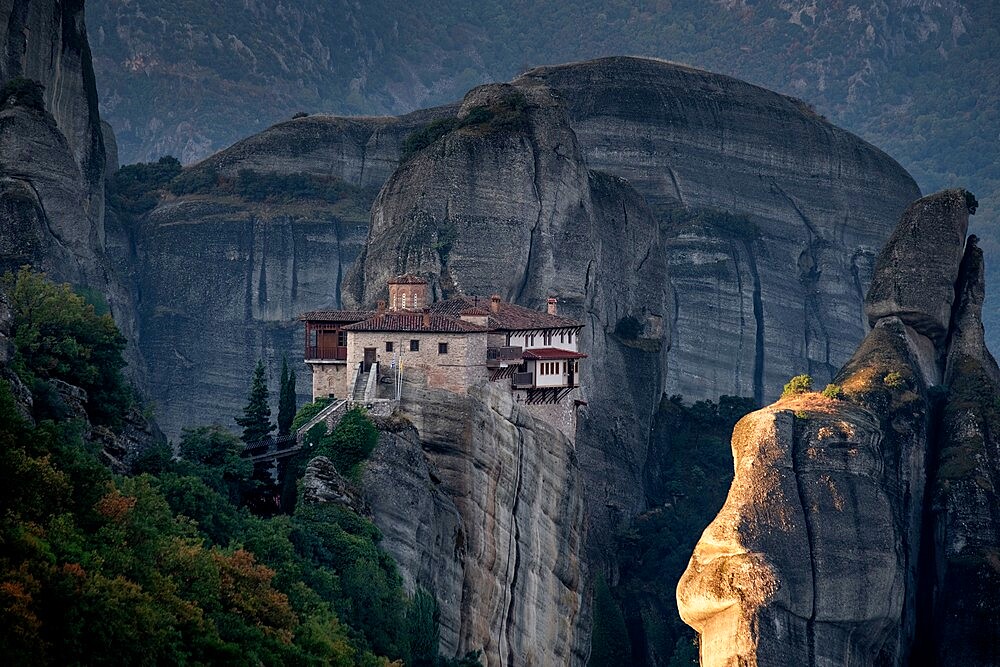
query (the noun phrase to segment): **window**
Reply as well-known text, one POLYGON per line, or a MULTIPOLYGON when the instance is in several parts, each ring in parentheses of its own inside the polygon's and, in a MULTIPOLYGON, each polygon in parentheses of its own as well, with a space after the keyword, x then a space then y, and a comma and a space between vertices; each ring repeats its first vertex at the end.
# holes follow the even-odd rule
POLYGON ((568 333, 568 343, 571 344, 573 343, 573 333, 572 331, 568 333))
POLYGON ((448 343, 446 342, 439 342, 438 345, 438 354, 447 354, 448 352, 448 343))
POLYGON ((420 348, 419 347, 419 343, 420 343, 419 339, 411 339, 410 342, 410 351, 413 352, 418 352, 420 348))
POLYGON ((402 309, 405 310, 407 309, 407 293, 404 292, 402 295, 402 309))
POLYGON ((561 344, 565 342, 564 340, 565 334, 562 332, 560 332, 559 339, 560 337, 560 342, 561 344))
POLYGON ((337 344, 340 347, 347 347, 347 331, 338 331, 337 344))
POLYGON ((547 331, 542 333, 543 341, 543 345, 551 345, 552 341, 552 333, 547 331))
POLYGON ((393 352, 394 350, 394 345, 392 341, 386 341, 385 344, 385 351, 388 352, 393 352))

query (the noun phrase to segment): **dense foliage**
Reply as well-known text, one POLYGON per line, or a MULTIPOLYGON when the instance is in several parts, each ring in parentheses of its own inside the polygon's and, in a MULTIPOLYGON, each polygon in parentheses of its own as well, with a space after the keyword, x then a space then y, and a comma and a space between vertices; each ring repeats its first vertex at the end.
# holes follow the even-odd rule
MULTIPOLYGON (((342 475, 354 478, 360 473, 360 466, 368 457, 375 448, 378 438, 378 431, 362 407, 355 407, 348 410, 332 431, 328 432, 325 424, 321 422, 312 427, 306 435, 305 441, 313 455, 326 455, 342 475)), ((314 414, 320 410, 313 410, 311 405, 303 407, 304 412, 309 407, 307 414, 314 414)))
POLYGON ((122 355, 126 344, 109 313, 98 315, 93 305, 66 284, 57 285, 23 267, 17 274, 7 274, 0 285, 8 295, 12 309, 12 337, 15 344, 14 369, 38 397, 35 407, 37 417, 65 417, 70 409, 52 385, 52 381, 62 381, 87 391, 87 399, 84 406, 91 422, 117 429, 122 425, 126 413, 133 403, 133 395, 122 374, 125 363, 122 355))
MULTIPOLYGON (((0 379, 0 597, 0 644, 9 663, 40 665, 87 664, 205 664, 378 666, 402 660, 406 665, 471 667, 477 659, 450 661, 438 657, 437 604, 425 591, 408 598, 391 558, 378 547, 380 533, 367 519, 334 504, 300 504, 292 515, 265 519, 253 516, 238 504, 252 486, 250 463, 240 458, 241 441, 217 426, 185 430, 174 455, 166 445, 151 448, 137 461, 133 477, 114 476, 99 460, 99 445, 85 439, 84 420, 69 415, 29 422, 16 401, 9 382, 0 379)), ((42 332, 60 331, 57 359, 68 350, 76 354, 91 336, 84 325, 67 334, 65 317, 55 308, 32 309, 31 321, 42 332)), ((49 284, 43 291, 59 294, 82 321, 104 333, 102 319, 88 313, 69 289, 49 284)), ((15 336, 18 375, 32 368, 22 344, 36 339, 15 336)), ((120 368, 113 358, 91 356, 97 377, 120 368)), ((30 278, 33 293, 43 279, 26 273, 17 279, 22 291, 30 278)))
POLYGON ((109 177, 107 182, 109 205, 127 215, 136 216, 154 209, 159 199, 158 190, 165 187, 176 177, 181 174, 182 167, 177 159, 171 156, 163 156, 156 162, 132 164, 121 167, 117 172, 109 177))
POLYGON ((697 665, 695 634, 680 621, 674 601, 677 583, 702 532, 722 506, 733 476, 733 465, 730 443, 733 426, 741 417, 756 408, 751 399, 723 396, 718 402, 700 401, 687 406, 679 395, 662 399, 656 418, 652 447, 662 452, 663 464, 658 476, 665 481, 650 500, 653 508, 639 516, 623 528, 619 536, 617 560, 621 565, 619 581, 610 589, 618 609, 609 605, 598 580, 595 586, 593 665, 630 664, 638 667, 651 664, 667 664, 673 667, 697 665), (621 613, 626 628, 629 656, 628 662, 614 661, 625 649, 614 633, 619 624, 616 615, 621 613), (607 645, 598 651, 598 638, 607 645))
POLYGON ((476 106, 471 108, 463 118, 440 118, 407 136, 402 146, 400 159, 404 162, 410 159, 418 152, 431 145, 452 131, 467 128, 474 129, 481 133, 487 133, 503 131, 522 132, 529 130, 528 105, 526 98, 520 92, 513 92, 489 106, 476 106))

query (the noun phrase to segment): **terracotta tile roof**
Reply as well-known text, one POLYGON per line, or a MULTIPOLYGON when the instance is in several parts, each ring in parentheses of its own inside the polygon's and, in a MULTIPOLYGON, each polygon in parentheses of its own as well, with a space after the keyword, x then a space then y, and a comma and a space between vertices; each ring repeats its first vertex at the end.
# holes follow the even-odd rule
POLYGON ((338 310, 323 310, 303 313, 298 319, 302 321, 312 321, 342 323, 352 323, 362 321, 372 317, 376 315, 376 311, 360 311, 338 310))
POLYGON ((417 332, 467 333, 488 331, 486 327, 479 326, 448 315, 438 314, 431 314, 429 318, 429 326, 424 326, 424 317, 422 313, 406 311, 391 311, 350 325, 343 328, 347 331, 417 332))
POLYGON ((522 359, 547 360, 557 360, 586 358, 587 355, 576 351, 554 348, 537 348, 533 349, 524 350, 522 354, 522 359))
POLYGON ((462 309, 459 313, 460 316, 489 316, 491 312, 487 309, 479 306, 470 306, 470 307, 462 309))
POLYGON ((406 273, 389 279, 388 284, 427 284, 427 280, 414 274, 406 273))
POLYGON ((458 316, 466 309, 472 307, 486 309, 489 315, 489 326, 491 330, 508 331, 519 331, 545 329, 575 329, 582 328, 583 324, 571 319, 501 301, 498 314, 488 311, 490 304, 490 298, 465 296, 463 295, 430 305, 431 310, 436 313, 458 316))

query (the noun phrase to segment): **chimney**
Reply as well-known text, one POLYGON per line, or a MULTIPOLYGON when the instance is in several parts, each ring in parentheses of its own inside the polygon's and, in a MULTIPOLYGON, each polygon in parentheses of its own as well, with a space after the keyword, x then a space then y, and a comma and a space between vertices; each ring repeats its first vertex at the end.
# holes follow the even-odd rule
POLYGON ((377 303, 377 314, 381 315, 385 312, 386 306, 386 302, 383 300, 379 300, 377 303))
POLYGON ((498 294, 493 294, 491 297, 490 309, 491 313, 496 314, 498 313, 500 308, 501 298, 498 294))
POLYGON ((422 326, 425 328, 429 328, 431 324, 431 319, 430 310, 428 307, 424 307, 422 311, 422 326))
POLYGON ((549 297, 547 301, 547 313, 550 315, 557 315, 557 299, 553 297, 549 297))

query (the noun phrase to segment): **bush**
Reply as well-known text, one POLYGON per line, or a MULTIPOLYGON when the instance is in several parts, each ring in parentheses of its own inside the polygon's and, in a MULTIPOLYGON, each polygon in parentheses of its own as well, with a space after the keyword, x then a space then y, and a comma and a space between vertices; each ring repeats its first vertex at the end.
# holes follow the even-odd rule
POLYGON ((110 314, 101 315, 67 284, 58 285, 25 267, 15 275, 8 273, 1 283, 9 297, 13 315, 12 337, 15 346, 14 369, 31 386, 40 387, 39 381, 58 379, 87 391, 86 410, 91 422, 117 429, 123 424, 125 414, 133 404, 133 395, 122 374, 125 363, 122 354, 126 345, 110 314))
POLYGON ((781 397, 784 398, 812 391, 812 379, 810 375, 806 374, 794 376, 784 387, 781 397))
POLYGON ((401 150, 400 161, 404 162, 410 159, 417 153, 447 134, 458 126, 458 121, 454 118, 437 119, 424 127, 409 134, 404 141, 401 150))
POLYGON ((902 374, 896 371, 894 371, 889 373, 884 377, 883 382, 885 386, 891 389, 901 389, 906 386, 906 382, 902 374))
POLYGON ((173 195, 200 194, 211 192, 219 185, 219 173, 214 167, 185 170, 174 178, 167 187, 173 195))
POLYGON ((134 216, 142 215, 155 207, 159 199, 157 192, 163 188, 182 172, 181 163, 173 156, 163 156, 156 162, 127 165, 119 169, 108 181, 109 198, 111 205, 123 213, 134 216))
POLYGON ((822 395, 828 398, 835 399, 840 399, 843 394, 843 390, 839 385, 833 384, 828 384, 822 392, 822 395))
POLYGON ((9 108, 15 106, 23 106, 40 112, 45 112, 44 91, 44 85, 34 80, 21 77, 14 77, 0 88, 0 109, 9 108))
POLYGON ((307 117, 309 116, 308 112, 300 111, 293 114, 292 119, 297 119, 307 117))
POLYGON ((377 444, 378 432, 375 426, 363 408, 357 407, 347 411, 331 433, 321 439, 318 454, 327 456, 342 475, 349 477, 355 476, 360 463, 367 459, 377 444))

